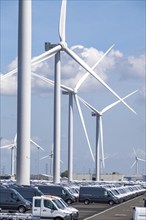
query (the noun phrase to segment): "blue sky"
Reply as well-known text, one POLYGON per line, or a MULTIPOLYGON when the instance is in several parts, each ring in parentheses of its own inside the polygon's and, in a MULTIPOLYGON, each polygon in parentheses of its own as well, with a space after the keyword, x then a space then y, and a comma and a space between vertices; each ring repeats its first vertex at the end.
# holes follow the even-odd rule
MULTIPOLYGON (((146 131, 145 104, 146 97, 145 88, 145 20, 146 13, 145 8, 145 1, 134 0, 126 1, 83 1, 76 0, 67 2, 66 36, 68 45, 71 48, 92 67, 102 54, 113 44, 115 44, 113 49, 94 71, 107 82, 106 83, 122 97, 137 89, 140 91, 127 99, 127 103, 137 112, 137 116, 131 112, 121 103, 103 115, 104 137, 104 151, 109 157, 105 162, 105 168, 103 172, 135 173, 134 169, 129 168, 134 161, 133 148, 134 147, 139 157, 146 158, 146 148, 145 135, 146 131)), ((53 89, 41 81, 32 77, 32 107, 31 138, 45 149, 45 152, 40 152, 40 158, 50 152, 53 138, 53 89)), ((36 0, 32 2, 32 57, 37 56, 44 52, 44 42, 48 41, 54 43, 59 43, 58 30, 58 24, 60 12, 61 1, 49 1, 51 0, 40 1, 36 0)), ((18 16, 18 1, 1 0, 1 68, 0 73, 3 74, 17 66, 18 16)), ((7 144, 12 142, 16 133, 16 123, 17 119, 16 108, 16 77, 15 75, 1 83, 1 130, 0 135, 2 138, 1 145, 7 144)), ((94 164, 90 155, 81 124, 75 104, 74 105, 74 172, 89 172, 94 170, 94 164)), ((102 110, 106 106, 117 99, 91 77, 89 77, 79 91, 79 95, 87 101, 98 110, 102 110)), ((85 72, 73 61, 66 54, 62 52, 62 83, 73 88, 79 79, 85 72)), ((61 111, 62 119, 61 146, 61 158, 64 162, 61 166, 61 170, 67 169, 67 125, 68 97, 62 95, 62 107, 61 111)), ((91 115, 90 111, 81 105, 91 144, 93 150, 95 153, 95 120, 91 115)), ((39 74, 47 77, 53 80, 53 58, 50 59, 32 69, 39 74)), ((0 169, 10 174, 10 150, 2 149, 0 155, 0 169)), ((32 147, 31 154, 31 172, 35 174, 38 170, 38 153, 34 147, 32 147)), ((40 172, 45 173, 46 164, 51 162, 47 159, 40 162, 40 172)), ((145 163, 139 163, 139 172, 146 172, 145 163)))

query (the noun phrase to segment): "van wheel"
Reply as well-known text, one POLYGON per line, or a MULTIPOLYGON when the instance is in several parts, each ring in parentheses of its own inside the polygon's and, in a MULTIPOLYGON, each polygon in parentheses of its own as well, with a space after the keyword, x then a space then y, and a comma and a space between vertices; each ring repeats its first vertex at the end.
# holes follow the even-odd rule
POLYGON ((109 203, 109 205, 113 205, 114 203, 114 201, 110 200, 109 203))
POLYGON ((26 212, 26 208, 23 206, 19 206, 18 209, 19 213, 23 213, 26 212))
POLYGON ((90 202, 87 198, 84 202, 85 205, 88 205, 90 202))
POLYGON ((73 200, 69 199, 66 201, 69 206, 72 202, 72 201, 73 200))

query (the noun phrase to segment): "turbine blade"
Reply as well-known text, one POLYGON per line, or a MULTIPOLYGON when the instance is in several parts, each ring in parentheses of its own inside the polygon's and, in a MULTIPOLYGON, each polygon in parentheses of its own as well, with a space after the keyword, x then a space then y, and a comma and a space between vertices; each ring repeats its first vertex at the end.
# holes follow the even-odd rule
MULTIPOLYGON (((36 57, 31 60, 31 66, 33 66, 50 58, 54 55, 60 50, 61 50, 61 45, 57 45, 57 46, 53 48, 48 51, 47 51, 40 55, 36 57)), ((7 73, 1 76, 1 78, 2 80, 7 78, 8 77, 12 76, 13 74, 17 73, 18 69, 16 67, 14 70, 10 71, 7 73)))
MULTIPOLYGON (((119 100, 111 104, 104 108, 101 112, 103 113, 107 111, 122 101, 119 100)), ((122 99, 124 100, 138 91, 139 90, 135 90, 135 91, 129 94, 122 99)))
POLYGON ((103 128, 102 121, 102 117, 99 117, 100 122, 99 120, 100 126, 100 136, 101 144, 101 148, 102 158, 103 168, 105 168, 105 160, 104 151, 103 138, 103 128))
POLYGON ((15 70, 10 71, 7 73, 1 76, 1 80, 6 79, 6 78, 11 76, 15 74, 16 72, 17 74, 17 68, 13 69, 15 70))
POLYGON ((8 144, 10 145, 0 146, 0 149, 10 148, 14 145, 12 144, 8 144))
POLYGON ((50 58, 54 55, 60 50, 61 50, 61 45, 59 45, 55 46, 55 47, 51 49, 36 57, 32 59, 31 64, 31 66, 33 66, 50 58))
MULTIPOLYGON (((42 160, 47 158, 51 155, 46 155, 48 156, 45 156, 39 159, 42 160)), ((49 159, 50 159, 50 158, 49 157, 49 159)))
POLYGON ((122 98, 104 82, 90 67, 77 55, 67 47, 64 47, 64 49, 69 56, 70 56, 77 62, 87 71, 95 78, 106 88, 115 96, 127 107, 134 113, 136 114, 136 113, 122 98))
POLYGON ((17 132, 14 139, 14 143, 17 147, 17 132))
MULTIPOLYGON (((75 91, 77 91, 85 80, 86 80, 90 73, 88 72, 86 72, 81 79, 80 79, 76 85, 75 89, 74 87, 75 91)), ((114 46, 114 43, 103 55, 102 57, 101 55, 101 57, 95 64, 92 68, 93 71, 97 66, 103 59, 111 50, 114 46)))
POLYGON ((141 161, 146 162, 146 160, 142 159, 137 157, 138 160, 141 161))
POLYGON ((66 19, 66 0, 62 0, 62 2, 60 16, 59 31, 60 40, 61 42, 65 42, 65 33, 66 19))
POLYGON ((37 74, 33 72, 32 71, 32 75, 44 81, 45 82, 46 82, 51 85, 54 86, 54 81, 47 78, 43 76, 37 74))
POLYGON ((135 149, 133 147, 133 151, 136 158, 137 157, 135 149))
POLYGON ((136 160, 131 166, 131 168, 136 164, 136 160))
POLYGON ((82 112, 80 106, 77 95, 75 94, 74 96, 76 105, 78 110, 81 121, 85 135, 88 145, 90 151, 93 161, 95 161, 91 146, 89 140, 86 128, 85 123, 84 121, 82 112))
POLYGON ((31 139, 30 142, 37 147, 37 148, 42 150, 43 151, 45 150, 39 145, 31 139))
POLYGON ((90 110, 91 110, 96 113, 100 115, 100 112, 99 112, 92 106, 87 102, 85 100, 78 96, 78 99, 90 110))
MULTIPOLYGON (((47 78, 43 76, 37 74, 33 72, 32 71, 32 75, 38 78, 51 85, 54 86, 54 81, 47 78)), ((66 91, 73 92, 73 89, 70 88, 64 85, 61 85, 61 89, 66 91)))

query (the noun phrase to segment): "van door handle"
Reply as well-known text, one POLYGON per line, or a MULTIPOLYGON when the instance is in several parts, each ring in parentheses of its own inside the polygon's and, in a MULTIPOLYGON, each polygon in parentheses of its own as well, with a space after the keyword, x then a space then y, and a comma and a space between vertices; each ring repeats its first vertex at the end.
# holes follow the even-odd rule
POLYGON ((46 210, 42 210, 45 211, 46 213, 46 210))

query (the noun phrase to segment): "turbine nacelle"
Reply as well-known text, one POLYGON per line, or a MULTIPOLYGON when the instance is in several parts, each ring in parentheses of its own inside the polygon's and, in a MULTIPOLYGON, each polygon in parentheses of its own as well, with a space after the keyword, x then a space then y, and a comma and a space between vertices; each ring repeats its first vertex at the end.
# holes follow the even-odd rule
POLYGON ((91 112, 92 117, 93 116, 96 116, 101 117, 102 115, 102 113, 96 112, 91 112))

